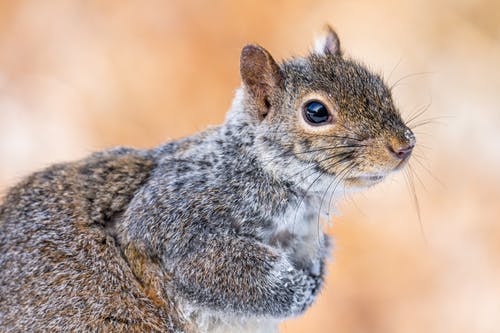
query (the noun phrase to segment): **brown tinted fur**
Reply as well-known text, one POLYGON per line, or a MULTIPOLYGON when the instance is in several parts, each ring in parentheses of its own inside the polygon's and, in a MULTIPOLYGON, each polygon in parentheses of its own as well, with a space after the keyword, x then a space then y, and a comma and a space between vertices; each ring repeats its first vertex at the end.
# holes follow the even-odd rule
POLYGON ((53 331, 147 332, 172 331, 172 327, 183 328, 171 304, 156 294, 158 280, 151 276, 160 276, 154 267, 133 249, 127 249, 127 260, 115 245, 115 240, 105 229, 117 213, 122 212, 138 188, 147 178, 154 164, 146 154, 120 149, 94 155, 87 159, 78 162, 53 166, 31 176, 11 190, 5 199, 0 216, 8 216, 0 241, 0 251, 7 257, 1 270, 3 283, 0 287, 0 325, 18 332, 28 332, 34 327, 45 327, 53 331), (19 308, 36 309, 33 313, 18 313, 19 308), (10 237, 16 237, 15 245, 8 241, 10 237), (53 223, 55 218, 67 223, 53 223), (8 229, 15 229, 15 233, 10 233, 8 229), (8 242, 8 251, 4 246, 8 242))

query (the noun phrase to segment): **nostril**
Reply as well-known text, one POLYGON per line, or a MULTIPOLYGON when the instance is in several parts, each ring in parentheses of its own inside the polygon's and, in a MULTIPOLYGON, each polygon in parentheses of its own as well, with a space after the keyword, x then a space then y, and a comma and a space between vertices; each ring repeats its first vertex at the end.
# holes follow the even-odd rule
POLYGON ((400 159, 404 159, 408 157, 411 153, 414 147, 414 145, 408 145, 404 146, 397 146, 399 147, 388 146, 390 152, 396 157, 400 159))

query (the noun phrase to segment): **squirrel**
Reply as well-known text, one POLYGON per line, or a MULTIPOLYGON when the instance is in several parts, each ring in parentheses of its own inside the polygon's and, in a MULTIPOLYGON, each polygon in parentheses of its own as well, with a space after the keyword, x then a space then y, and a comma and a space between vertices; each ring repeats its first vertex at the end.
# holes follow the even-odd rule
POLYGON ((241 86, 237 91, 224 123, 194 135, 144 150, 117 148, 94 154, 80 161, 58 164, 31 175, 9 190, 0 207, 0 332, 50 331, 61 332, 275 332, 283 320, 302 314, 315 301, 322 286, 331 241, 319 224, 330 209, 330 201, 337 200, 339 189, 354 191, 379 183, 389 174, 405 166, 415 145, 415 136, 405 124, 382 77, 343 55, 338 36, 328 25, 309 55, 277 63, 267 50, 257 45, 247 45, 242 49, 240 61, 241 86))

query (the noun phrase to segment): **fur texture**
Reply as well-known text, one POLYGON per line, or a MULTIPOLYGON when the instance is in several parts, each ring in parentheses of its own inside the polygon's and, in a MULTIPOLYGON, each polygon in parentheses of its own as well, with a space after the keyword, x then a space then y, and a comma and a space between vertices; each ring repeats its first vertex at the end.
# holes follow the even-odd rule
POLYGON ((330 239, 319 230, 320 213, 328 211, 339 185, 345 190, 372 185, 406 162, 393 155, 398 146, 414 145, 414 138, 402 121, 382 80, 357 63, 343 58, 336 34, 330 29, 322 45, 315 46, 325 52, 277 64, 265 48, 249 45, 243 49, 241 61, 242 86, 238 91, 225 123, 188 138, 170 142, 151 150, 116 149, 93 155, 79 162, 57 165, 35 174, 10 190, 0 209, 0 327, 1 331, 198 332, 272 332, 280 321, 303 313, 314 301, 322 285, 330 239), (323 102, 333 120, 323 126, 313 126, 304 119, 304 106, 311 100, 323 102))

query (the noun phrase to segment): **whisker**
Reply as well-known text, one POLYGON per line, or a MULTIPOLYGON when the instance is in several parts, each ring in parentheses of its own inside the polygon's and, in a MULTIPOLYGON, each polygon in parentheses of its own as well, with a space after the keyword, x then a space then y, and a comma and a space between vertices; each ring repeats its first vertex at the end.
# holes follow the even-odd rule
POLYGON ((306 177, 307 178, 314 174, 319 173, 319 174, 308 187, 302 196, 296 208, 295 212, 293 225, 295 225, 297 219, 297 215, 300 208, 302 204, 310 189, 320 178, 320 177, 324 175, 324 172, 320 170, 320 171, 315 170, 313 173, 306 177))
POLYGON ((390 86, 389 90, 392 91, 397 85, 397 84, 406 79, 417 76, 427 75, 432 74, 436 74, 433 72, 417 72, 419 73, 414 73, 406 75, 397 80, 397 81, 390 86))
POLYGON ((403 57, 400 57, 400 58, 397 63, 390 72, 387 78, 387 81, 389 81, 394 71, 395 71, 402 61, 403 57))
POLYGON ((415 152, 412 152, 412 156, 415 157, 416 157, 420 158, 425 159, 425 156, 424 156, 418 152, 417 151, 413 151, 415 152))
MULTIPOLYGON (((331 199, 332 201, 336 190, 338 186, 341 182, 343 183, 351 173, 353 171, 357 164, 356 162, 352 162, 347 171, 342 175, 341 179, 335 186, 332 192, 331 197, 329 201, 329 208, 331 204, 331 199)), ((345 186, 344 184, 344 188, 345 190, 345 186)))
MULTIPOLYGON (((272 162, 275 158, 286 156, 298 155, 309 154, 309 153, 325 151, 344 148, 357 148, 364 147, 367 145, 352 144, 350 145, 332 146, 326 147, 322 147, 315 149, 305 151, 301 152, 288 151, 283 153, 281 153, 264 160, 264 162, 268 162, 268 161, 272 162)), ((310 162, 313 160, 305 160, 305 162, 310 162)))
MULTIPOLYGON (((325 190, 321 198, 319 207, 318 216, 317 226, 318 232, 318 242, 319 240, 319 230, 321 213, 324 200, 332 184, 336 183, 333 192, 335 192, 337 185, 343 180, 342 179, 343 175, 345 171, 350 169, 353 164, 353 162, 351 162, 344 168, 339 172, 337 173, 335 178, 333 179, 325 190)), ((331 207, 328 207, 328 211, 329 209, 331 207)))
MULTIPOLYGON (((334 193, 338 185, 343 179, 344 173, 350 171, 350 169, 354 164, 354 162, 350 162, 347 166, 337 173, 335 179, 329 184, 324 193, 321 199, 319 208, 319 212, 318 216, 321 214, 323 203, 327 193, 333 183, 334 184, 336 181, 336 184, 334 188, 332 193, 334 193)), ((318 224, 319 222, 319 216, 318 218, 318 224)), ((328 210, 330 207, 329 205, 328 210)))
MULTIPOLYGON (((309 178, 311 175, 319 173, 319 174, 307 188, 303 195, 302 196, 296 208, 296 212, 294 218, 294 224, 295 224, 298 212, 304 200, 312 186, 322 177, 320 176, 324 176, 325 172, 322 170, 314 170, 314 172, 307 176, 305 179, 309 178)), ((341 163, 350 158, 352 158, 348 155, 333 163, 331 167, 332 167, 341 163)))
MULTIPOLYGON (((330 195, 330 197, 328 203, 328 209, 330 209, 335 192, 336 188, 336 186, 330 195)), ((357 165, 357 163, 355 162, 351 163, 353 164, 350 168, 348 174, 346 174, 344 179, 343 180, 348 176, 357 165)), ((345 184, 344 186, 344 193, 345 191, 345 184)))
MULTIPOLYGON (((348 200, 353 204, 356 209, 361 215, 366 216, 366 214, 360 207, 356 202, 356 201, 353 196, 349 193, 347 193, 345 197, 348 200)), ((344 194, 345 192, 345 184, 344 186, 344 194)))
MULTIPOLYGON (((358 136, 341 135, 327 134, 315 133, 314 136, 317 137, 321 137, 332 138, 342 140, 346 140, 363 141, 362 136, 355 133, 354 134, 358 136)), ((284 133, 289 134, 293 133, 294 134, 302 134, 298 132, 282 129, 277 130, 279 129, 274 128, 273 130, 270 130, 270 133, 278 134, 282 134, 284 133)), ((336 124, 338 125, 349 133, 351 134, 353 133, 352 129, 350 129, 346 127, 341 124, 336 124)))
POLYGON ((433 138, 435 138, 435 134, 431 133, 424 132, 420 131, 416 131, 413 129, 412 128, 413 133, 418 136, 425 136, 433 138))
POLYGON ((404 122, 408 125, 412 123, 411 122, 418 118, 427 112, 432 103, 432 99, 431 101, 422 107, 418 108, 417 109, 416 111, 411 114, 410 113, 409 119, 404 122))
POLYGON ((407 186, 408 190, 413 202, 417 215, 419 223, 421 235, 423 237, 425 244, 429 245, 428 244, 427 238, 425 232, 422 221, 421 214, 420 206, 417 194, 416 195, 416 190, 412 176, 407 168, 406 167, 403 171, 404 176, 407 186))
POLYGON ((411 162, 408 163, 408 168, 409 168, 411 173, 415 176, 417 180, 422 186, 426 192, 428 192, 426 187, 425 185, 411 164, 411 162))
POLYGON ((322 196, 318 210, 317 217, 318 215, 317 224, 317 242, 320 243, 320 221, 321 215, 322 203, 324 199, 324 197, 331 185, 336 179, 335 177, 329 184, 327 188, 325 190, 323 195, 322 196))
POLYGON ((331 159, 345 155, 352 154, 352 151, 347 151, 349 152, 344 152, 330 156, 326 158, 316 162, 316 163, 309 166, 291 176, 290 178, 294 178, 299 174, 311 168, 318 166, 318 164, 329 160, 331 159))
POLYGON ((443 125, 447 124, 439 120, 439 118, 430 118, 420 121, 419 123, 412 125, 408 126, 411 127, 409 128, 413 130, 419 127, 427 125, 443 125))
POLYGON ((430 146, 419 143, 418 146, 420 148, 426 149, 429 150, 433 150, 433 147, 430 147, 430 146))
MULTIPOLYGON (((359 138, 363 138, 363 135, 360 134, 356 132, 352 129, 348 128, 339 122, 339 123, 335 124, 338 126, 346 130, 346 131, 354 133, 354 135, 355 135, 359 138)), ((360 141, 364 141, 363 139, 359 139, 360 141)))
POLYGON ((431 177, 443 187, 445 187, 444 183, 436 176, 432 173, 428 167, 419 159, 423 157, 417 155, 416 157, 415 155, 414 161, 416 161, 431 177))

